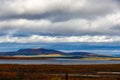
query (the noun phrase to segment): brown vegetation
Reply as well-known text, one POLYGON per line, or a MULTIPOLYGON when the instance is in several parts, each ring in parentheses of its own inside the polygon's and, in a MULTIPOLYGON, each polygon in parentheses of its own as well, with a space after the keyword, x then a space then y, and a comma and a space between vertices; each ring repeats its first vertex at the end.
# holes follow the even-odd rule
POLYGON ((120 64, 110 64, 94 65, 25 65, 9 64, 1 64, 0 67, 0 80, 120 80, 120 64))

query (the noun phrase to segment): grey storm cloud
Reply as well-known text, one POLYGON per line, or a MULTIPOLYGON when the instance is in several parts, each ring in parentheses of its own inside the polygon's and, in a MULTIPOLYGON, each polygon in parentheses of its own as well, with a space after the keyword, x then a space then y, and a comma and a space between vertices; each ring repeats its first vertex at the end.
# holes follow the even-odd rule
MULTIPOLYGON (((65 40, 63 39, 68 39, 74 36, 77 37, 73 40, 80 42, 79 39, 81 40, 80 36, 85 36, 85 39, 81 39, 86 41, 86 34, 88 38, 87 38, 88 42, 90 42, 88 39, 96 39, 96 41, 90 41, 92 42, 102 42, 106 41, 111 42, 118 41, 119 39, 120 31, 120 11, 119 0, 0 0, 0 34, 1 42, 6 41, 7 43, 7 40, 11 39, 14 41, 18 40, 19 41, 23 41, 21 40, 25 37, 19 39, 19 36, 15 37, 12 35, 17 34, 26 34, 30 35, 24 38, 29 38, 31 41, 34 34, 40 36, 37 38, 41 38, 41 34, 43 39, 44 42, 44 39, 46 39, 50 40, 52 37, 52 41, 59 39, 59 35, 60 36, 68 36, 66 37, 60 38, 62 40, 58 42, 61 42, 65 40), (94 38, 94 36, 100 36, 102 39, 101 41, 100 38, 94 38), (57 39, 53 39, 56 38, 51 36, 52 35, 58 36, 57 37, 57 39), (43 35, 42 34, 46 34, 48 36, 49 34, 49 37, 46 38, 47 37, 43 35), (102 37, 102 36, 105 36, 104 40, 102 37), (112 41, 112 38, 115 38, 115 40, 113 39, 112 41), (109 36, 109 39, 106 37, 109 36), (8 36, 10 37, 5 37, 8 36), (110 37, 111 35, 111 39, 110 37)), ((42 40, 41 39, 37 39, 40 40, 42 40)))
POLYGON ((106 0, 102 1, 98 0, 64 0, 66 1, 60 0, 50 0, 52 1, 46 0, 1 0, 0 3, 0 12, 1 10, 0 17, 1 19, 4 18, 2 19, 6 18, 4 19, 11 18, 29 18, 34 19, 39 18, 37 19, 42 18, 55 19, 56 21, 56 18, 60 18, 61 17, 70 19, 71 18, 79 18, 77 17, 82 18, 80 17, 84 18, 88 18, 100 16, 105 15, 108 13, 111 13, 116 11, 119 10, 119 5, 117 0, 106 0))

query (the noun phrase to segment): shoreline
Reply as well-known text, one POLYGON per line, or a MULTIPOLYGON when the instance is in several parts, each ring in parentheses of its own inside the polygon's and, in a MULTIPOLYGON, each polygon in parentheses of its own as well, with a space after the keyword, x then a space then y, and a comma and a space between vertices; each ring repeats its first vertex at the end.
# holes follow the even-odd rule
POLYGON ((95 57, 91 58, 79 58, 65 57, 16 57, 6 56, 2 56, 1 58, 0 56, 0 60, 53 60, 58 58, 59 59, 66 59, 67 61, 67 59, 80 60, 99 60, 112 61, 110 60, 115 61, 120 61, 120 58, 105 58, 103 57, 99 58, 101 57, 97 57, 93 58, 95 57))

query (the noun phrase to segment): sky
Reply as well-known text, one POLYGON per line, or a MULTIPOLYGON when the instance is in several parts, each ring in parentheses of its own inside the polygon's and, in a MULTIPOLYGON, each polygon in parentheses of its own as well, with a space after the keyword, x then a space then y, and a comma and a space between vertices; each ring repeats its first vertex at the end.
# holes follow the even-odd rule
POLYGON ((120 0, 0 0, 0 51, 14 51, 23 48, 47 48, 65 51, 83 51, 97 53, 110 55, 113 54, 119 54, 120 52, 120 5, 120 0))

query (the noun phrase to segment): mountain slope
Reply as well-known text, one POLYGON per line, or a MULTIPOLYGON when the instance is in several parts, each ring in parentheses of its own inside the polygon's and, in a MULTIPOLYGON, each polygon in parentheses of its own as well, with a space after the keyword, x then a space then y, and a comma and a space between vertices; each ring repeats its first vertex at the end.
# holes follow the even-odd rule
POLYGON ((96 54, 95 53, 83 52, 72 52, 68 54, 71 55, 78 56, 91 57, 108 57, 108 56, 96 54))
POLYGON ((21 49, 16 52, 17 54, 22 55, 34 55, 47 54, 62 54, 64 53, 56 50, 49 49, 39 48, 37 49, 21 49))
POLYGON ((51 55, 55 54, 67 57, 107 57, 109 56, 100 55, 92 53, 84 52, 75 52, 67 53, 55 50, 51 49, 47 49, 41 48, 33 49, 27 48, 29 49, 21 49, 17 51, 11 52, 0 52, 0 56, 15 56, 22 55, 29 56, 42 55, 51 55))

